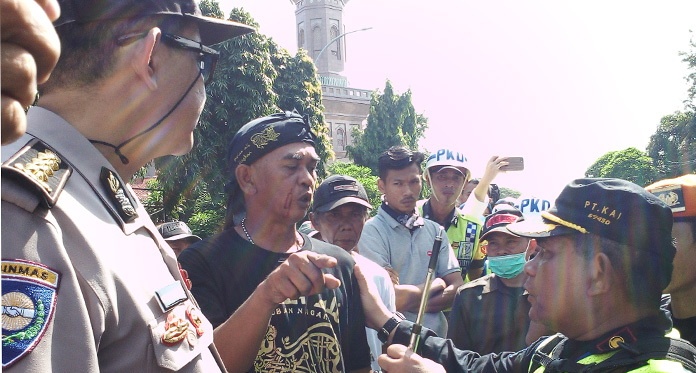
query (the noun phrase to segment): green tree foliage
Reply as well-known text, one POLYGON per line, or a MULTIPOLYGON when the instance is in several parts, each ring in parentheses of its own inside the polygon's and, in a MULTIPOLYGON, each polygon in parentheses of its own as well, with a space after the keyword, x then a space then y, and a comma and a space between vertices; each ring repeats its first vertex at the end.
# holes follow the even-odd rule
POLYGON ((347 152, 350 158, 357 164, 369 168, 375 176, 378 171, 378 158, 380 154, 391 146, 402 145, 418 151, 418 143, 427 128, 427 118, 420 114, 416 113, 412 103, 410 90, 401 95, 395 94, 391 84, 388 80, 383 93, 376 92, 372 94, 367 125, 364 131, 356 128, 353 133, 355 146, 347 145, 347 152))
POLYGON ((587 177, 594 178, 603 177, 603 170, 606 165, 613 159, 617 151, 610 151, 605 154, 595 161, 595 163, 586 170, 585 175, 587 177))
POLYGON ((350 163, 337 161, 328 166, 328 170, 331 175, 346 175, 354 177, 356 179, 362 184, 366 191, 369 200, 373 208, 371 215, 374 216, 378 208, 381 204, 381 194, 378 188, 377 183, 378 176, 372 175, 370 168, 350 163))
POLYGON ((278 93, 278 100, 277 105, 281 110, 288 111, 295 110, 304 116, 308 116, 313 130, 317 136, 316 149, 322 161, 318 166, 318 173, 320 177, 326 176, 325 161, 334 157, 331 142, 323 113, 322 96, 320 84, 314 63, 304 49, 300 49, 295 56, 291 56, 286 49, 281 48, 270 39, 269 46, 272 61, 278 73, 273 85, 274 91, 278 93))
POLYGON ((651 137, 647 149, 647 153, 653 159, 653 163, 658 173, 659 179, 678 177, 684 174, 696 172, 696 116, 694 112, 680 112, 678 111, 673 114, 663 117, 656 131, 651 137))
POLYGON ((150 192, 143 204, 153 220, 157 222, 171 221, 173 219, 186 220, 187 224, 195 234, 204 237, 210 236, 217 233, 218 229, 224 222, 224 211, 221 206, 214 204, 209 194, 203 187, 199 188, 200 192, 196 194, 195 198, 190 207, 188 203, 177 206, 177 211, 167 213, 163 209, 163 195, 160 182, 156 179, 151 179, 147 184, 150 192), (191 210, 188 215, 186 209, 191 210))
POLYGON ((687 100, 685 100, 685 104, 688 110, 692 112, 696 110, 696 41, 694 38, 693 31, 689 30, 692 34, 690 41, 690 47, 689 51, 679 53, 683 57, 682 61, 686 63, 689 67, 690 72, 686 79, 689 84, 687 100))
MULTIPOLYGON (((297 109, 300 113, 309 117, 312 126, 319 136, 318 152, 321 159, 319 167, 323 175, 325 162, 333 155, 322 113, 321 91, 314 66, 303 51, 293 56, 262 34, 255 32, 215 45, 220 54, 214 77, 206 87, 207 99, 198 127, 194 132, 195 144, 191 153, 181 157, 164 157, 155 161, 162 191, 162 204, 168 219, 177 219, 187 221, 194 232, 203 235, 213 234, 224 218, 226 201, 224 186, 228 179, 227 158, 228 145, 235 133, 246 123, 256 118, 280 111, 297 109)), ((252 26, 258 30, 258 25, 249 14, 240 9, 232 9, 229 19, 252 26)), ((223 16, 218 3, 212 0, 202 0, 200 4, 203 14, 219 18, 223 16)))
POLYGON ((689 85, 687 92, 687 98, 684 102, 685 106, 685 112, 678 111, 661 119, 656 131, 650 138, 646 153, 653 159, 653 164, 658 174, 658 179, 678 177, 684 174, 696 172, 696 41, 691 30, 692 35, 690 42, 690 47, 688 51, 680 53, 683 62, 687 63, 690 73, 685 77, 689 85))
POLYGON ((593 165, 589 167, 585 174, 586 177, 603 177, 618 178, 630 181, 644 187, 658 179, 658 175, 650 157, 636 148, 631 147, 621 151, 612 151, 607 153, 598 159, 593 165))
POLYGON ((500 198, 512 197, 513 198, 518 198, 521 196, 521 192, 520 192, 516 190, 504 187, 499 187, 500 193, 500 198))

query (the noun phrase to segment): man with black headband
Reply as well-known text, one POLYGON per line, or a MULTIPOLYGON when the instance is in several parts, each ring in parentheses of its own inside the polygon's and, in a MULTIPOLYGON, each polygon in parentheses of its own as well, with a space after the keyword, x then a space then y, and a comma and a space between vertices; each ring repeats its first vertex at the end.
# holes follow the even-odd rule
MULTIPOLYGON (((676 372, 696 371, 696 348, 686 341, 665 336, 672 326, 670 319, 660 308, 661 291, 670 283, 676 249, 672 239, 672 213, 669 207, 657 197, 639 186, 621 179, 577 179, 566 186, 550 209, 541 213, 544 221, 532 219, 510 224, 506 228, 516 235, 537 239, 536 256, 524 265, 524 271, 529 277, 524 286, 528 293, 530 319, 560 333, 553 336, 541 338, 521 351, 482 355, 470 351, 456 349, 451 341, 436 336, 427 329, 421 333, 421 348, 413 353, 404 346, 410 338, 411 323, 403 322, 391 332, 387 354, 379 357, 379 364, 388 371, 507 372, 676 372)), ((365 281, 358 266, 356 273, 361 286, 368 325, 377 329, 391 316, 365 281)))
POLYGON ((212 73, 217 52, 207 46, 253 31, 249 26, 202 16, 194 0, 60 0, 61 16, 54 24, 61 43, 61 57, 50 79, 40 87, 41 99, 28 113, 26 134, 13 144, 2 147, 2 211, 3 367, 19 371, 134 372, 168 370, 216 372, 224 369, 213 344, 213 327, 200 311, 183 280, 174 255, 127 183, 135 172, 157 156, 186 154, 194 144, 192 135, 205 101, 205 83, 212 73))
POLYGON ((215 332, 229 337, 215 342, 237 351, 237 356, 252 357, 240 359, 229 358, 221 351, 226 364, 240 371, 291 371, 332 372, 369 371, 370 355, 364 327, 364 319, 358 286, 353 273, 354 260, 344 249, 298 233, 294 225, 305 216, 310 206, 317 178, 316 169, 319 159, 314 146, 315 138, 307 121, 297 114, 287 112, 260 118, 247 124, 240 129, 231 142, 228 157, 231 179, 227 186, 229 196, 225 229, 221 233, 192 245, 179 258, 182 267, 188 271, 193 285, 191 290, 199 301, 203 312, 217 328, 215 332), (308 279, 319 283, 340 281, 340 286, 332 290, 303 285, 308 279), (294 265, 303 271, 294 276, 275 276, 282 268, 294 265), (233 327, 235 333, 225 333, 233 327))

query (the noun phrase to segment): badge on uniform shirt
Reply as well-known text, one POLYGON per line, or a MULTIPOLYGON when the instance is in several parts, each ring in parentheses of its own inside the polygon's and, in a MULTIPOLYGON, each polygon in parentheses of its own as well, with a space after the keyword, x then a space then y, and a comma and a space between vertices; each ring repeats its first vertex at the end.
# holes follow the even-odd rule
POLYGON ((37 192, 42 198, 44 207, 50 208, 54 206, 65 184, 69 178, 72 172, 72 168, 68 163, 61 159, 60 155, 38 139, 34 139, 30 141, 15 154, 2 164, 2 176, 14 179, 18 181, 37 192))
POLYGON ((473 254, 477 243, 476 240, 476 236, 478 229, 479 225, 471 221, 467 221, 467 227, 466 227, 464 240, 459 243, 458 253, 457 258, 459 263, 462 270, 468 269, 473 259, 473 254))
POLYGON ((674 185, 653 189, 655 190, 650 191, 654 194, 671 208, 673 213, 677 212, 681 212, 686 210, 686 202, 684 198, 684 194, 681 185, 674 185))
POLYGON ((168 312, 176 306, 181 303, 182 303, 188 299, 188 296, 183 287, 180 281, 175 281, 170 284, 156 291, 156 299, 160 307, 163 312, 168 312))
POLYGON ((10 366, 27 354, 38 344, 54 314, 56 296, 60 278, 58 272, 38 263, 16 259, 17 260, 3 260, 1 265, 2 277, 2 362, 3 368, 10 366))
POLYGON ((606 352, 620 348, 620 343, 630 344, 636 342, 637 340, 632 331, 629 327, 625 327, 620 330, 605 340, 596 345, 596 348, 601 352, 606 352))
POLYGON ((177 371, 199 355, 213 343, 213 327, 191 300, 188 300, 176 306, 149 323, 154 350, 154 355, 159 366, 170 370, 177 371))
POLYGON ((119 216, 126 222, 132 221, 138 216, 134 207, 136 204, 135 200, 123 186, 123 183, 116 173, 105 167, 102 167, 100 179, 113 203, 116 204, 119 216))

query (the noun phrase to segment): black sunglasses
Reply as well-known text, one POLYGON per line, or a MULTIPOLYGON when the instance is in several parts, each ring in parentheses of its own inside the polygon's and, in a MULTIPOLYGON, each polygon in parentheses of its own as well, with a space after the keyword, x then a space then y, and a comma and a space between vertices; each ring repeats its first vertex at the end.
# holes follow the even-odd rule
MULTIPOLYGON (((204 84, 208 83, 212 77, 219 57, 219 52, 216 50, 206 46, 199 42, 176 35, 163 32, 162 35, 162 40, 172 46, 178 48, 195 52, 198 52, 198 61, 201 74, 203 78, 204 84)), ((135 40, 146 36, 147 32, 139 33, 128 34, 121 36, 117 39, 117 44, 121 46, 125 45, 135 40)))

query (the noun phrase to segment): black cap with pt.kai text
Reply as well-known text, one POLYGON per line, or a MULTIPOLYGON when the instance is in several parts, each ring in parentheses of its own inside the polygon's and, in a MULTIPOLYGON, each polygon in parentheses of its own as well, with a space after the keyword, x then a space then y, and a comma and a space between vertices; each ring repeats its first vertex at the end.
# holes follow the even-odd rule
POLYGON ((528 220, 523 222, 512 224, 507 227, 513 233, 527 237, 546 237, 577 232, 594 234, 631 247, 638 250, 674 250, 671 233, 673 221, 671 209, 656 196, 637 185, 626 180, 603 178, 587 178, 575 180, 566 186, 550 209, 541 213, 543 222, 528 220))

